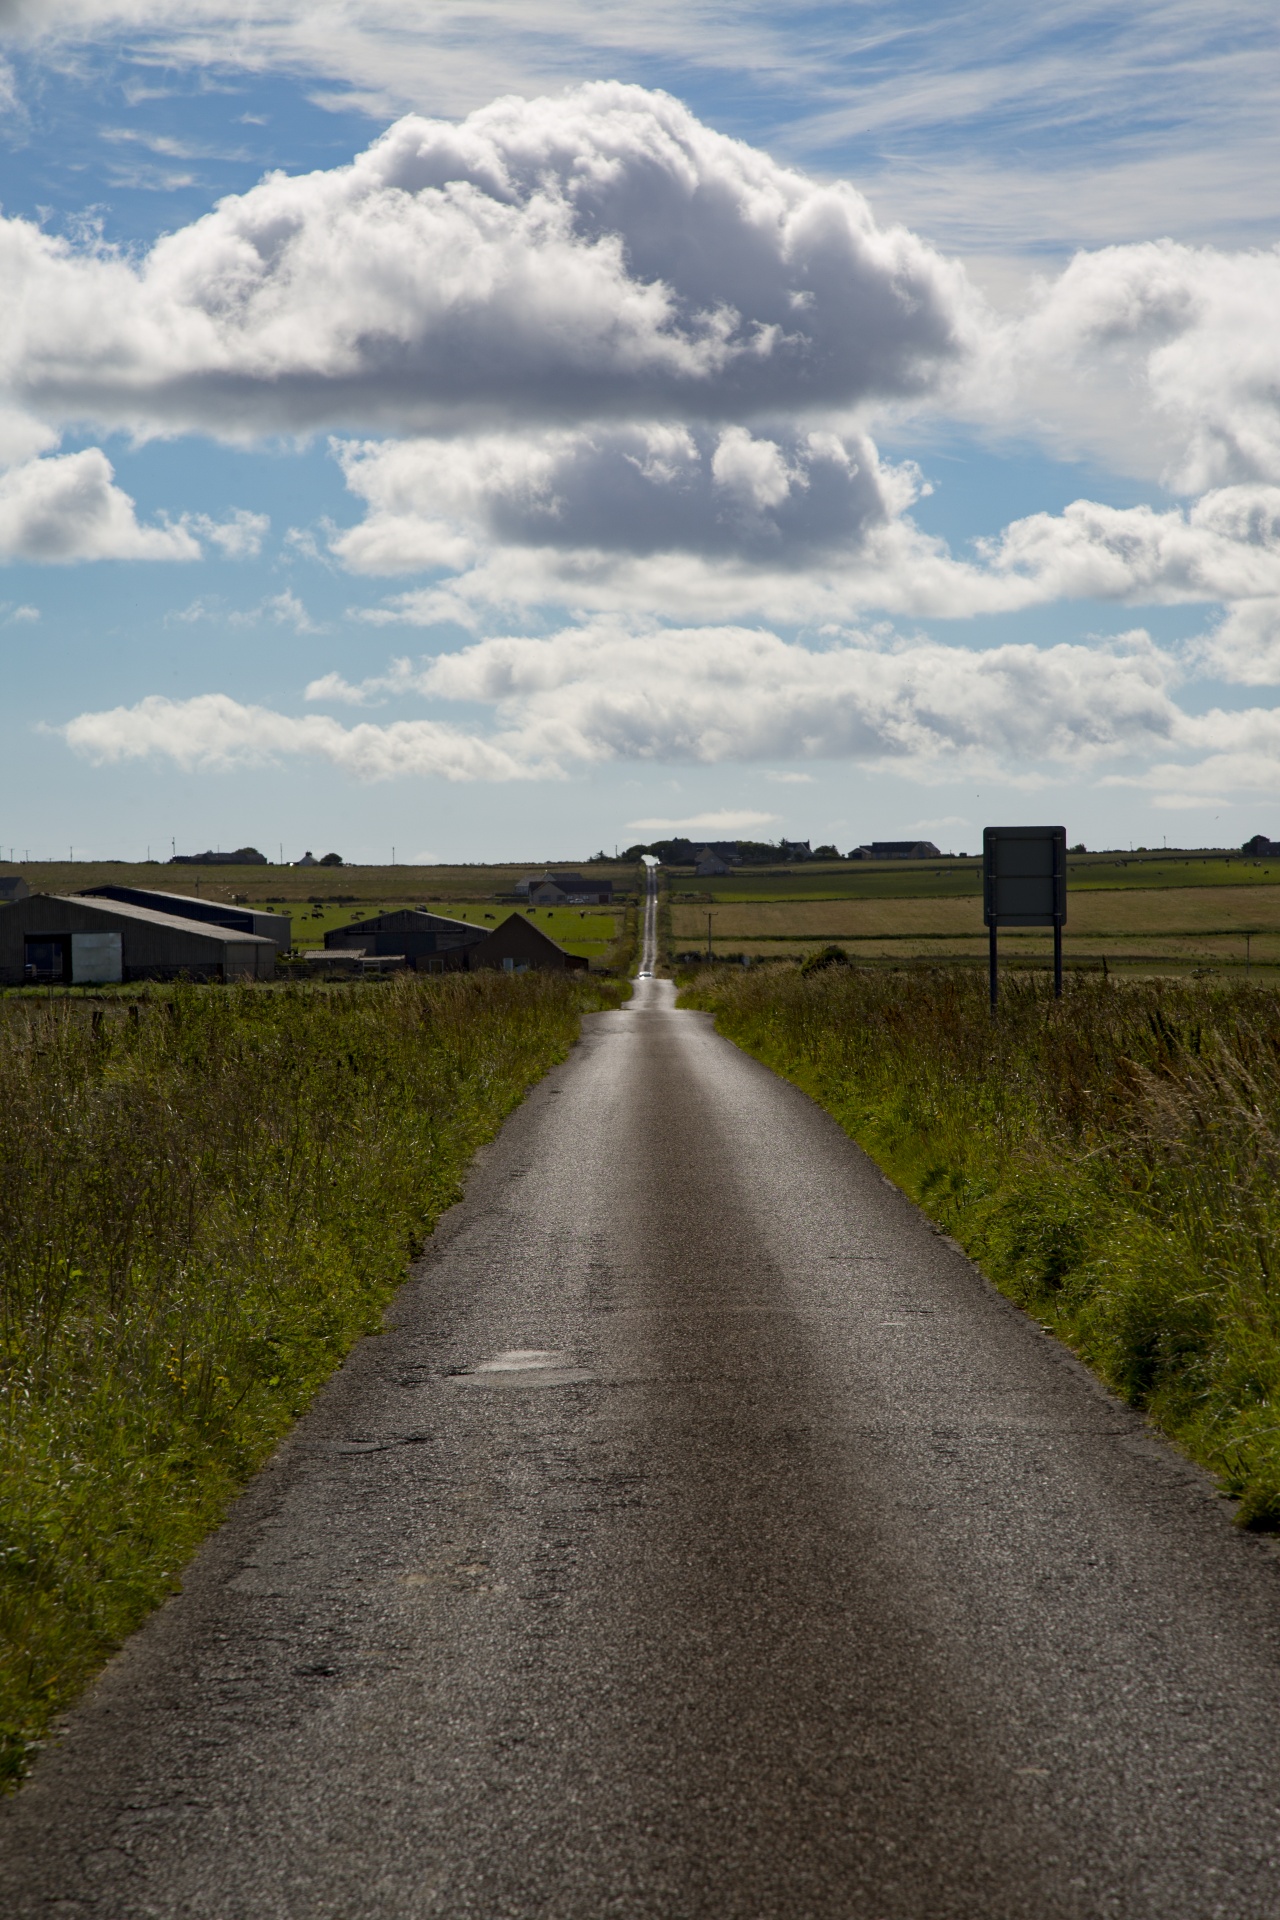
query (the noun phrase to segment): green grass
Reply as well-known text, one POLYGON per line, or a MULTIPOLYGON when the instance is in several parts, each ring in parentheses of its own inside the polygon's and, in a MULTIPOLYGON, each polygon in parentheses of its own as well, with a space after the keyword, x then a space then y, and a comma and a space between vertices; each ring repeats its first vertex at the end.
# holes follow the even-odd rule
POLYGON ((834 966, 803 979, 796 968, 706 972, 682 1002, 711 1009, 724 1033, 817 1098, 927 1212, 959 1240, 1001 1288, 1074 1347, 1104 1379, 1216 1475, 1247 1525, 1280 1527, 1280 992, 1271 987, 1168 981, 1110 983, 1093 974, 1072 977, 1060 1003, 1034 975, 1005 978, 998 1018, 988 1015, 985 980, 959 969, 906 973, 834 966))
POLYGON ((50 1720, 177 1579, 186 1558, 358 1337, 378 1330, 383 1310, 439 1214, 456 1199, 464 1166, 533 1082, 571 1047, 583 1008, 615 1003, 626 989, 573 976, 487 974, 327 987, 155 988, 142 995, 136 1021, 117 999, 0 997, 0 1373, 3 1383, 0 1477, 0 1772, 12 1784, 50 1720))

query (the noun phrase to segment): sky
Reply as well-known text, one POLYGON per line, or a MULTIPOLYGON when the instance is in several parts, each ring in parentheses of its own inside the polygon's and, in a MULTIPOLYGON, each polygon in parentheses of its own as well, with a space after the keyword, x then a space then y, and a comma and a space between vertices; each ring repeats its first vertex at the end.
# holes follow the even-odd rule
POLYGON ((353 862, 564 859, 675 833, 852 844, 907 835, 974 852, 984 824, 1058 821, 1087 846, 1234 845, 1280 826, 1280 122, 1280 37, 1264 0, 1056 0, 1034 11, 1005 0, 769 0, 0 0, 0 858, 145 858, 253 843, 273 859, 334 850, 353 862))

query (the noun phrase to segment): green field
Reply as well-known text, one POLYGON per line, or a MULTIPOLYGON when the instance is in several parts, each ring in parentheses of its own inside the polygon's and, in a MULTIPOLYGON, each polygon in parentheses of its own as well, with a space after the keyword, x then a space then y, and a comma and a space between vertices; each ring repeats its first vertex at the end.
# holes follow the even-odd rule
MULTIPOLYGON (((815 862, 792 868, 745 868, 723 877, 697 878, 689 869, 665 869, 674 901, 762 901, 779 900, 945 898, 981 897, 982 865, 980 858, 931 862, 815 862)), ((1280 861, 1260 861, 1240 854, 1217 851, 1204 854, 1173 853, 1072 855, 1068 859, 1068 883, 1071 890, 1267 885, 1280 883, 1280 861)))
MULTIPOLYGON (((787 870, 754 869, 704 881, 678 869, 664 876, 668 890, 671 953, 706 953, 709 929, 713 957, 743 954, 754 959, 800 958, 825 943, 844 943, 860 962, 891 965, 938 960, 986 965, 987 938, 982 919, 980 860, 932 862, 826 863, 787 870)), ((1169 971, 1280 968, 1280 864, 1225 853, 1189 854, 1073 855, 1068 862, 1068 915, 1064 951, 1068 965, 1169 971)), ((1043 965, 1052 951, 1048 930, 1001 933, 1001 953, 1006 963, 1043 965)))

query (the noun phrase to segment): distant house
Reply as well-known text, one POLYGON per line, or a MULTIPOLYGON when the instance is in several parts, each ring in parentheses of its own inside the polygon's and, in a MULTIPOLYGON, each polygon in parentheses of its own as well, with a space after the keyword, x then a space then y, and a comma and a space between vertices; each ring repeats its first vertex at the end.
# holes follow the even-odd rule
POLYGON ((1280 857, 1280 842, 1271 840, 1259 833, 1243 845, 1242 852, 1258 857, 1280 857))
POLYGON ((387 911, 330 931, 325 937, 325 950, 332 952, 347 950, 373 957, 402 956, 410 967, 420 971, 448 971, 466 967, 466 951, 487 938, 485 930, 468 922, 413 908, 387 911))
POLYGON ((891 842, 874 842, 852 849, 848 855, 849 859, 899 860, 910 859, 935 859, 943 857, 933 843, 926 841, 895 841, 891 842))
POLYGON ((30 887, 22 875, 0 875, 0 903, 15 902, 27 899, 30 894, 30 887))
POLYGON ((518 896, 528 900, 531 905, 611 905, 613 901, 613 882, 572 872, 549 872, 527 876, 516 882, 513 891, 518 896))
POLYGON ((788 860, 801 861, 813 858, 810 842, 788 841, 781 842, 781 857, 788 860))
POLYGON ((317 866, 321 864, 314 856, 311 850, 307 850, 301 859, 292 863, 294 867, 304 868, 308 868, 317 866))
POLYGON ((288 952, 292 941, 292 921, 290 916, 267 913, 205 899, 196 899, 159 890, 112 884, 106 884, 83 890, 78 897, 121 901, 172 916, 251 933, 273 940, 280 951, 288 952))
POLYGON ((732 870, 728 862, 717 852, 709 846, 705 846, 695 851, 695 874, 700 877, 722 876, 729 874, 732 870))
POLYGON ((585 970, 589 964, 584 957, 569 954, 540 929, 517 913, 513 913, 492 932, 467 950, 465 964, 470 970, 495 969, 511 972, 521 972, 529 969, 562 971, 585 970))
POLYGON ((277 951, 274 941, 252 933, 157 912, 128 902, 80 897, 36 894, 0 907, 0 984, 98 984, 149 979, 272 977, 277 951))

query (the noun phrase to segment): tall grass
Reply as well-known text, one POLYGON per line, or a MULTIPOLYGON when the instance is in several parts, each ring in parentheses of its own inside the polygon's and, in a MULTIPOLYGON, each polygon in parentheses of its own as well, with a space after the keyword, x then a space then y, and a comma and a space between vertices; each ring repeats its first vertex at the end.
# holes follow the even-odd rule
POLYGON ((804 978, 795 969, 705 974, 683 1003, 711 1008, 722 1031, 816 1097, 933 1218, 960 1241, 998 1285, 1066 1339, 1109 1383, 1216 1473, 1247 1525, 1280 1527, 1280 995, 1270 988, 1163 980, 1111 985, 1095 976, 1070 976, 1063 1002, 1033 977, 1007 979, 996 1020, 988 1015, 985 981, 961 970, 888 974, 833 966, 804 978))
POLYGON ((49 1719, 170 1585, 191 1550, 358 1336, 372 1330, 432 1223, 458 1194, 461 1169, 530 1085, 573 1044, 582 1008, 618 999, 624 990, 574 976, 477 974, 341 988, 177 988, 129 1009, 13 997, 0 1003, 0 1765, 12 1782, 49 1719))

